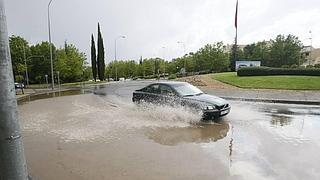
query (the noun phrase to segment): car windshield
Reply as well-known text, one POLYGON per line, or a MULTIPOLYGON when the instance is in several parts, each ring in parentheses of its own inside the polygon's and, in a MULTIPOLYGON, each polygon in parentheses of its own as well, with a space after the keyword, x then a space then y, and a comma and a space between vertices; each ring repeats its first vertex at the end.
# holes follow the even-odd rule
POLYGON ((203 94, 203 92, 201 90, 194 86, 190 84, 177 84, 179 85, 175 85, 174 88, 180 95, 185 96, 193 96, 203 94))

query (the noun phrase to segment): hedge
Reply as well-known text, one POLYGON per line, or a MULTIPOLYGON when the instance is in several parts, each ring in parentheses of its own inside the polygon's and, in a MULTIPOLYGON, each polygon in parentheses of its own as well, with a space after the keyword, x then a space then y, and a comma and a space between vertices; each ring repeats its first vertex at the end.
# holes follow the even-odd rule
POLYGON ((176 74, 172 74, 168 76, 169 81, 170 80, 178 78, 177 77, 177 75, 176 74))
POLYGON ((294 75, 313 76, 320 76, 320 69, 316 68, 312 69, 304 68, 279 68, 261 67, 245 67, 238 70, 237 73, 238 76, 260 76, 279 75, 294 75))

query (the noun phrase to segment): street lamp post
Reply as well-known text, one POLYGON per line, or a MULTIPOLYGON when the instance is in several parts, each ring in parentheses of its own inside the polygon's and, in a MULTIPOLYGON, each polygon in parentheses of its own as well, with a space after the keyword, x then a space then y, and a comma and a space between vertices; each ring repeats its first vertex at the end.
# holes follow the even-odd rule
POLYGON ((312 31, 311 30, 309 31, 310 35, 310 39, 309 37, 310 41, 310 52, 309 65, 311 65, 312 57, 312 31))
POLYGON ((60 90, 60 73, 61 72, 57 71, 58 84, 59 92, 60 90))
POLYGON ((44 56, 30 56, 26 58, 25 49, 24 50, 24 57, 26 72, 25 71, 26 75, 26 80, 28 87, 29 85, 29 77, 28 72, 27 61, 31 59, 31 58, 38 57, 44 58, 44 56))
POLYGON ((163 49, 163 53, 164 65, 164 73, 163 71, 164 75, 164 79, 165 79, 166 67, 165 53, 165 48, 167 47, 163 46, 162 49, 163 49))
MULTIPOLYGON (((25 47, 24 45, 21 46, 23 51, 23 55, 25 70, 25 81, 26 85, 29 85, 28 71, 27 62, 26 54, 25 47)), ((19 48, 21 47, 17 46, 15 47, 19 48)))
POLYGON ((52 90, 54 90, 54 81, 53 66, 53 60, 52 49, 51 34, 51 29, 50 25, 51 27, 50 18, 50 7, 52 0, 50 0, 48 6, 48 25, 49 41, 50 56, 51 66, 51 76, 52 86, 52 90))
MULTIPOLYGON (((186 55, 186 47, 184 42, 180 41, 177 42, 178 44, 182 44, 184 49, 184 56, 186 55)), ((185 72, 186 74, 186 60, 184 57, 184 65, 185 72)))
POLYGON ((29 81, 28 72, 27 61, 25 47, 23 44, 24 61, 25 65, 26 70, 25 68, 26 82, 27 86, 29 86, 29 81))
POLYGON ((45 76, 47 88, 48 90, 48 75, 46 74, 45 76))
POLYGON ((116 65, 117 59, 117 40, 121 38, 123 38, 123 39, 127 37, 125 36, 118 36, 115 40, 114 44, 115 43, 114 47, 115 45, 115 66, 114 64, 116 71, 116 82, 118 80, 118 76, 117 63, 116 65))

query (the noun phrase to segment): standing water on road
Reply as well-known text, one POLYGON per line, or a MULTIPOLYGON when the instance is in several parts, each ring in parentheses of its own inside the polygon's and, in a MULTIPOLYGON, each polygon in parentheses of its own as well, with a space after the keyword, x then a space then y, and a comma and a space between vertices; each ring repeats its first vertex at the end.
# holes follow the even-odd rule
POLYGON ((217 123, 205 124, 196 123, 200 119, 200 115, 189 112, 182 108, 150 106, 147 109, 135 106, 130 100, 130 94, 137 86, 129 87, 122 84, 99 89, 100 93, 69 96, 33 101, 19 106, 28 165, 32 176, 36 179, 67 179, 71 180, 92 179, 217 179, 320 179, 319 152, 320 138, 319 133, 320 123, 319 119, 320 111, 318 106, 304 106, 238 102, 231 102, 232 108, 231 113, 217 123))

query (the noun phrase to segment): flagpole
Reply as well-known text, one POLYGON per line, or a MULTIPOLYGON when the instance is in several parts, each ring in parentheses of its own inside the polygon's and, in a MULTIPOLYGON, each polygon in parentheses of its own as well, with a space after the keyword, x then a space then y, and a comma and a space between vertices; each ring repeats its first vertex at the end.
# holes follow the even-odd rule
POLYGON ((233 62, 236 62, 238 57, 238 45, 237 47, 238 41, 238 28, 236 27, 235 41, 235 61, 233 62))
POLYGON ((235 72, 236 68, 236 63, 238 56, 237 46, 238 30, 238 0, 237 0, 236 5, 235 20, 235 25, 234 23, 236 31, 235 38, 235 43, 233 49, 234 53, 233 51, 233 61, 231 69, 234 69, 235 72))

